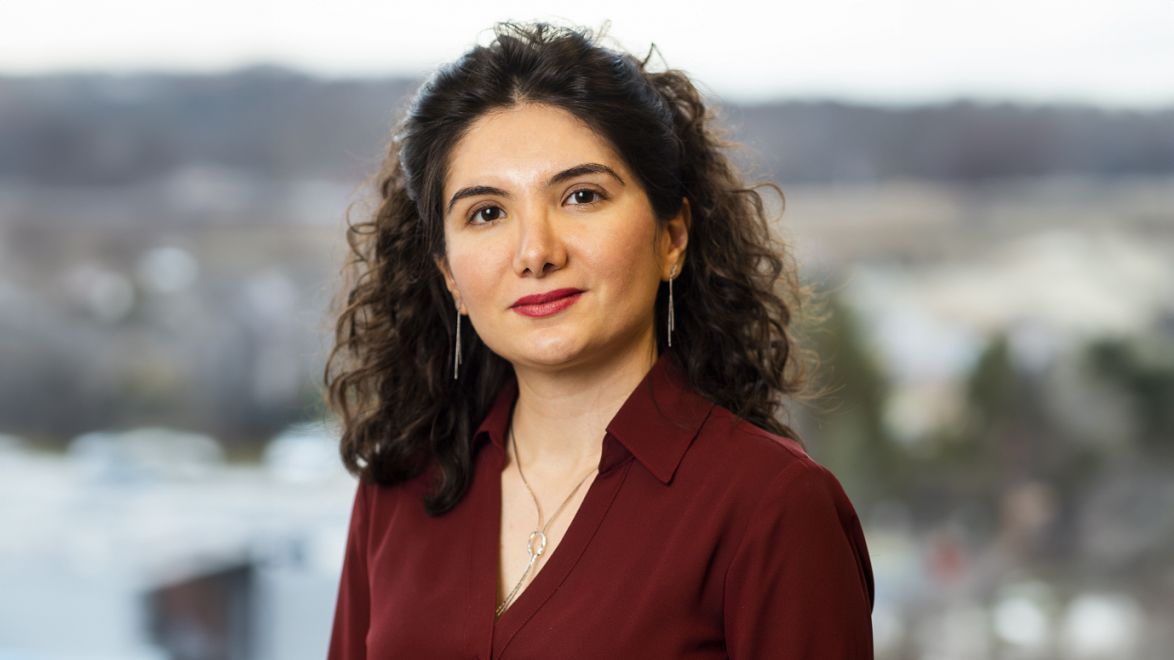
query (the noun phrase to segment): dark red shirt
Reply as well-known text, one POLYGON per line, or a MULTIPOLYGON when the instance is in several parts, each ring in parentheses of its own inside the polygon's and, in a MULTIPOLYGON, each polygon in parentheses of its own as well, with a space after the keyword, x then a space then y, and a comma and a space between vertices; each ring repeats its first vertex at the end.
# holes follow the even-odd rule
POLYGON ((599 471, 564 536, 539 571, 500 618, 495 618, 505 434, 518 389, 511 378, 473 437, 474 473, 468 494, 449 513, 434 519, 423 510, 424 476, 388 488, 360 482, 355 496, 328 660, 467 658, 514 660, 545 659, 859 659, 872 657, 871 614, 874 586, 866 544, 856 513, 835 477, 811 459, 797 443, 754 426, 689 390, 676 359, 666 352, 636 388, 606 428, 599 471))

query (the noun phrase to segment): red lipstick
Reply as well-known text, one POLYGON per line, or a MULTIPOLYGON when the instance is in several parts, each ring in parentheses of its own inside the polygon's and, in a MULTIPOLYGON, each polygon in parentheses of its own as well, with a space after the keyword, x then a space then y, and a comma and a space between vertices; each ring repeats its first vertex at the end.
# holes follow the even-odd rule
POLYGON ((564 288, 543 293, 525 296, 516 300, 512 307, 518 313, 531 317, 543 317, 552 315, 572 305, 580 297, 582 290, 571 288, 564 288))

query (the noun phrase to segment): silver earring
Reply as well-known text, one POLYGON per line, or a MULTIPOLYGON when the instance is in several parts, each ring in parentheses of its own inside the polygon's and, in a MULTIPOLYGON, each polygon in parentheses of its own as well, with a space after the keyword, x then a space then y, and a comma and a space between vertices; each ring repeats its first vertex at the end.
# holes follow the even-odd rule
POLYGON ((461 351, 460 339, 461 325, 461 318, 459 301, 456 301, 456 334, 454 356, 453 376, 454 380, 458 379, 458 371, 460 363, 461 351))
POLYGON ((668 346, 671 347, 671 339, 675 324, 674 312, 673 293, 672 283, 676 272, 676 265, 673 265, 668 282, 669 293, 668 300, 667 331, 667 338, 668 346))

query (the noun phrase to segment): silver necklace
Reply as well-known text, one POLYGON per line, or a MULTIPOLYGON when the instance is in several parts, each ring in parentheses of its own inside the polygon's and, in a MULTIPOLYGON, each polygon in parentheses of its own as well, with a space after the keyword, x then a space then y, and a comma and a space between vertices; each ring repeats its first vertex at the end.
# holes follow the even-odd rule
POLYGON ((520 579, 513 589, 506 597, 502 603, 497 606, 496 615, 500 616, 512 601, 537 560, 544 553, 547 541, 546 530, 572 497, 592 474, 597 471, 598 466, 592 469, 578 484, 565 499, 544 526, 542 521, 543 515, 538 500, 523 474, 518 456, 516 436, 511 423, 510 430, 511 444, 514 450, 514 459, 523 482, 532 497, 538 512, 538 528, 530 533, 527 542, 528 563, 520 579))

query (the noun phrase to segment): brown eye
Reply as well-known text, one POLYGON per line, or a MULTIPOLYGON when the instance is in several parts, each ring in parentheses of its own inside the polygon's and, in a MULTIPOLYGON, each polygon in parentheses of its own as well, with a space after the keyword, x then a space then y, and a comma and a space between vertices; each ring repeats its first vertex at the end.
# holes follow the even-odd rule
POLYGON ((484 207, 474 212, 473 216, 469 221, 475 223, 482 222, 493 222, 501 218, 501 213, 502 211, 499 207, 493 206, 484 207))
POLYGON ((593 203, 602 198, 602 194, 597 191, 589 189, 581 189, 573 192, 570 197, 573 204, 578 205, 584 205, 593 203))

